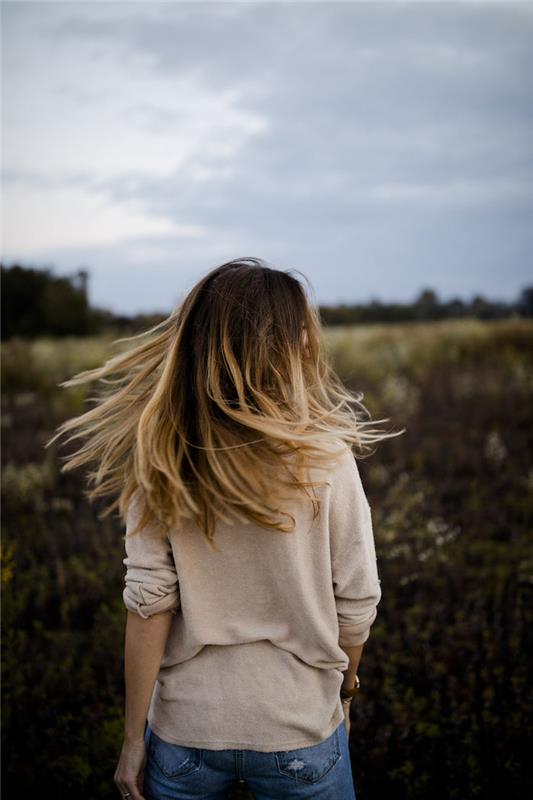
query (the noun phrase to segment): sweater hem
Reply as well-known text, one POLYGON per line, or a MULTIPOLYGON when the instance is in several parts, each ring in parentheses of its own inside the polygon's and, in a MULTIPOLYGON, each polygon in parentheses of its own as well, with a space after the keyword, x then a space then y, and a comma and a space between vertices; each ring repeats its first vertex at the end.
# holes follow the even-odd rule
POLYGON ((236 741, 220 739, 192 740, 174 736, 157 723, 148 720, 151 730, 160 738, 169 743, 181 746, 196 748, 217 750, 232 749, 247 749, 259 752, 274 752, 314 746, 326 740, 338 727, 344 720, 344 712, 340 703, 336 707, 335 713, 325 735, 318 741, 309 737, 275 744, 270 743, 236 741))

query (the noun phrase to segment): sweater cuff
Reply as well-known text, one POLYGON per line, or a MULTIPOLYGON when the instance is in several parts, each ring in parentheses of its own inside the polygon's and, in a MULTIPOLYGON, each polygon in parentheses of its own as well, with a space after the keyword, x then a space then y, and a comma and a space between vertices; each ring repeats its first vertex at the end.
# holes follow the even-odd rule
POLYGON ((133 586, 127 585, 123 592, 123 600, 125 605, 128 610, 146 619, 155 614, 168 611, 176 615, 179 605, 179 595, 178 591, 167 592, 164 588, 156 585, 148 584, 136 584, 133 586))
POLYGON ((365 631, 361 632, 358 626, 339 626, 339 644, 342 648, 360 645, 365 643, 368 639, 370 634, 370 628, 367 628, 365 631))

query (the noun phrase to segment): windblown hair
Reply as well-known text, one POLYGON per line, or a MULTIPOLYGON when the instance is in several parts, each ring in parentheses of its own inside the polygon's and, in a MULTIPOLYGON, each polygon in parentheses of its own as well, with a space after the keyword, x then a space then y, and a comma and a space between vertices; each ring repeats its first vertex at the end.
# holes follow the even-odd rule
POLYGON ((96 461, 96 469, 87 473, 90 500, 103 496, 116 496, 100 517, 117 509, 125 521, 130 502, 139 491, 144 505, 134 534, 155 520, 158 530, 178 529, 183 518, 193 519, 213 550, 216 519, 252 522, 286 533, 294 530, 295 518, 281 506, 303 496, 311 497, 314 520, 319 512, 319 499, 307 490, 323 483, 309 481, 309 467, 330 470, 349 445, 364 450, 379 441, 404 432, 383 433, 358 417, 356 406, 370 417, 361 400, 364 394, 348 392, 326 360, 318 309, 309 301, 303 286, 289 271, 275 270, 258 258, 241 258, 220 265, 203 276, 166 320, 139 334, 114 341, 137 343, 131 349, 109 358, 101 367, 81 372, 59 385, 69 387, 96 381, 100 384, 94 407, 60 425, 47 446, 69 431, 67 442, 83 437, 85 444, 65 459, 62 472, 96 461))

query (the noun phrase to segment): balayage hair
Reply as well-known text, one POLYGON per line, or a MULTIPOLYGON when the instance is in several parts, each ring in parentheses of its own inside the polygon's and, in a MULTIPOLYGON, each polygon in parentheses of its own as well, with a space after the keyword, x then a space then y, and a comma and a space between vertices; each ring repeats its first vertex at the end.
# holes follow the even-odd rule
POLYGON ((278 532, 292 532, 296 518, 281 506, 303 496, 311 497, 314 520, 319 512, 320 500, 309 491, 324 482, 310 482, 308 468, 331 469, 347 447, 357 446, 362 452, 376 442, 404 432, 384 433, 359 418, 356 407, 371 416, 361 402, 363 394, 348 392, 326 359, 319 312, 291 270, 276 270, 257 258, 239 258, 217 266, 200 279, 166 320, 139 334, 114 341, 137 343, 131 349, 108 359, 101 367, 81 372, 59 385, 67 387, 99 381, 94 407, 60 425, 47 446, 65 433, 72 432, 67 441, 84 437, 86 444, 65 459, 62 472, 96 461, 96 469, 87 473, 90 500, 103 496, 116 496, 100 517, 117 509, 125 521, 130 501, 142 496, 142 511, 133 534, 154 522, 159 531, 179 530, 181 519, 191 519, 205 535, 212 551, 216 520, 254 522, 278 532))

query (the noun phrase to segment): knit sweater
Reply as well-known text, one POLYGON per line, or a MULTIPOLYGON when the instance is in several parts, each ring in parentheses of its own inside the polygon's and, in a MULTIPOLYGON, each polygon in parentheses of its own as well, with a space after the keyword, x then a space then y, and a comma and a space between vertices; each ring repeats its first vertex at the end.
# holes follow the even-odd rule
POLYGON ((345 718, 339 692, 349 660, 341 646, 359 645, 367 641, 381 595, 371 517, 356 460, 348 447, 329 474, 311 468, 310 479, 329 482, 315 491, 322 502, 319 517, 313 521, 312 503, 304 498, 291 507, 297 523, 293 533, 277 532, 257 524, 217 523, 214 536, 221 552, 211 552, 204 535, 192 521, 184 521, 182 528, 163 536, 148 536, 146 528, 133 536, 127 536, 137 520, 138 508, 133 502, 127 514, 124 564, 127 568, 123 597, 126 608, 144 618, 168 610, 174 614, 147 717, 151 727, 160 738, 175 744, 215 750, 235 748, 270 752, 309 746, 325 740, 345 718))

